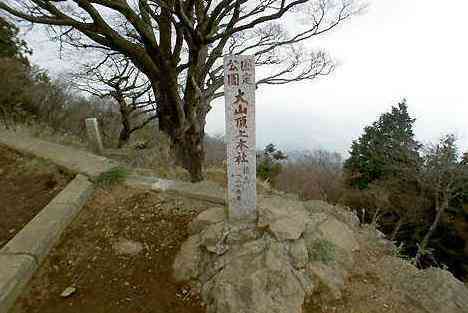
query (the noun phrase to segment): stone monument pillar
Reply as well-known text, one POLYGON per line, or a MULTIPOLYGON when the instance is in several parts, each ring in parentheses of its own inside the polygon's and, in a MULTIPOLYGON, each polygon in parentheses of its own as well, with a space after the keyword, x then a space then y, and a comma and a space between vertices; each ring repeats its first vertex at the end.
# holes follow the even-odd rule
POLYGON ((96 118, 87 118, 85 121, 87 132, 89 143, 90 141, 91 148, 93 151, 99 154, 103 154, 104 149, 103 146, 101 136, 99 130, 98 123, 96 118))
POLYGON ((224 82, 227 152, 228 195, 229 215, 230 220, 255 220, 257 216, 256 205, 256 164, 255 123, 255 60, 253 56, 244 56, 230 55, 224 57, 224 82))

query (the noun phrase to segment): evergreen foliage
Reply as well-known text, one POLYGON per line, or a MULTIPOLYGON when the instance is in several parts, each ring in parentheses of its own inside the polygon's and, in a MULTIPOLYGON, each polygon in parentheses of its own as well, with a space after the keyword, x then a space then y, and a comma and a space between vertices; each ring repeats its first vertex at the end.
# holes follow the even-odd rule
POLYGON ((27 47, 26 42, 18 37, 19 29, 13 24, 6 20, 0 16, 0 58, 13 58, 21 60, 24 63, 28 63, 26 56, 32 53, 30 49, 27 47))
POLYGON ((278 150, 274 144, 270 143, 265 148, 262 154, 257 154, 257 176, 263 179, 263 180, 267 180, 274 185, 276 177, 281 173, 282 168, 281 161, 287 159, 287 157, 282 151, 278 150))
POLYGON ((415 120, 409 115, 406 100, 402 100, 401 102, 391 108, 391 111, 383 114, 370 126, 365 127, 363 135, 352 143, 350 156, 345 162, 344 167, 346 174, 346 180, 349 185, 360 189, 364 189, 368 188, 369 184, 377 180, 382 179, 389 178, 397 174, 402 167, 415 167, 419 160, 419 150, 421 146, 414 138, 414 133, 413 128, 415 120))

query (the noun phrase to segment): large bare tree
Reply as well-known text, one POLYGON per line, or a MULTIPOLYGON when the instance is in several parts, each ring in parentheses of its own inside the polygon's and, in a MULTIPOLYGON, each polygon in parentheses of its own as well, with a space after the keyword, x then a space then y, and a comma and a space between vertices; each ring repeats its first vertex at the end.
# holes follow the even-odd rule
POLYGON ((103 55, 103 59, 97 63, 86 63, 82 65, 79 71, 70 73, 72 80, 72 85, 77 89, 101 98, 112 98, 117 104, 120 112, 121 128, 118 143, 118 148, 123 147, 129 140, 131 135, 136 131, 144 127, 158 117, 157 112, 157 105, 153 94, 151 85, 144 75, 126 58, 119 54, 111 53, 107 53, 103 55))
POLYGON ((305 43, 310 39, 328 32, 361 10, 362 6, 355 0, 49 0, 0 0, 0 10, 13 17, 34 23, 50 25, 62 41, 78 47, 101 49, 115 51, 129 58, 138 69, 146 75, 157 98, 160 129, 170 136, 177 159, 190 172, 192 181, 202 181, 203 142, 205 122, 212 100, 223 95, 223 75, 221 58, 227 54, 249 54, 255 56, 259 74, 256 84, 283 84, 295 81, 308 80, 330 73, 334 64, 324 51, 310 51, 305 43))

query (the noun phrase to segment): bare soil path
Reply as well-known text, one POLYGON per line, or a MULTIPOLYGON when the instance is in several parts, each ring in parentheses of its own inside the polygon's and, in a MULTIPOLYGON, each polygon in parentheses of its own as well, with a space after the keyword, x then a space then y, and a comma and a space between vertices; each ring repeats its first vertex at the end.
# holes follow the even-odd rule
POLYGON ((198 297, 192 294, 189 287, 175 283, 172 277, 172 268, 173 260, 181 245, 188 236, 186 226, 199 212, 210 207, 208 203, 152 191, 145 191, 118 186, 110 190, 99 189, 92 200, 85 206, 78 217, 67 229, 57 247, 53 249, 38 272, 36 273, 24 294, 20 297, 12 311, 18 313, 34 312, 63 313, 73 312, 114 313, 154 312, 159 313, 189 313, 206 312, 198 297), (116 247, 118 243, 127 241, 141 244, 142 250, 134 254, 122 254, 116 247), (61 293, 69 286, 76 288, 76 292, 67 298, 61 297, 61 293))
POLYGON ((71 179, 71 175, 67 174, 51 163, 35 158, 23 155, 19 153, 0 145, 0 248, 7 242, 20 230, 62 190, 71 179))

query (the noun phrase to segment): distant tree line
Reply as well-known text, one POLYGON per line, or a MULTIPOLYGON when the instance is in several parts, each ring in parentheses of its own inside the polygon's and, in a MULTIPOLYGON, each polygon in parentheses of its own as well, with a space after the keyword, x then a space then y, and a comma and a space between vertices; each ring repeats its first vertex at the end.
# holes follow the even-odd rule
POLYGON ((438 142, 424 145, 415 140, 414 131, 415 119, 410 116, 405 99, 383 114, 371 125, 364 128, 364 133, 351 144, 350 157, 344 162, 344 173, 345 191, 341 202, 355 209, 364 209, 368 211, 367 218, 377 220, 381 229, 392 239, 405 245, 406 253, 415 258, 415 262, 420 266, 424 266, 446 264, 461 276, 468 274, 464 243, 468 238, 462 238, 457 223, 466 226, 466 214, 462 211, 468 191, 468 173, 467 154, 462 153, 457 146, 455 136, 451 134, 443 135, 438 142))
MULTIPOLYGON (((257 177, 267 181, 274 187, 285 192, 296 193, 302 200, 321 200, 345 205, 364 214, 360 214, 362 221, 368 223, 372 222, 391 239, 404 244, 404 251, 421 266, 446 264, 459 278, 468 274, 468 239, 464 233, 468 222, 468 154, 458 150, 455 136, 449 134, 442 137, 438 142, 424 145, 415 139, 414 130, 415 119, 409 115, 407 102, 403 100, 364 129, 363 134, 352 143, 349 158, 343 161, 339 154, 322 150, 300 152, 288 155, 272 144, 268 145, 257 155, 257 177)), ((14 127, 15 123, 44 124, 56 131, 86 139, 86 135, 83 120, 88 117, 98 117, 107 147, 125 147, 131 136, 141 130, 150 130, 145 138, 148 142, 158 131, 158 110, 148 84, 126 59, 108 57, 104 59, 112 70, 103 72, 89 64, 84 67, 69 80, 54 81, 43 71, 29 63, 28 56, 32 53, 23 40, 18 39, 18 28, 0 17, 0 123, 7 128, 14 127), (85 96, 76 89, 85 90, 91 95, 85 96), (119 65, 112 68, 113 61, 119 65)), ((209 166, 222 167, 226 157, 223 137, 203 137, 206 150, 204 160, 209 166)))
POLYGON ((121 63, 117 66, 112 67, 109 61, 109 71, 105 71, 101 68, 97 69, 88 64, 73 74, 63 75, 58 79, 54 80, 49 77, 47 72, 29 63, 28 57, 32 52, 23 40, 19 39, 19 30, 15 25, 0 17, 0 123, 5 127, 13 129, 16 123, 37 124, 43 123, 55 131, 71 134, 86 141, 84 118, 97 117, 107 148, 122 147, 127 144, 132 134, 145 126, 157 128, 153 106, 154 98, 147 94, 148 88, 145 82, 140 80, 130 66, 121 66, 126 60, 115 60, 121 63))
POLYGON ((468 279, 468 238, 466 230, 468 226, 468 152, 463 153, 459 150, 455 136, 451 134, 444 135, 437 142, 424 144, 415 140, 414 127, 415 119, 409 114, 407 100, 402 100, 370 125, 365 127, 362 135, 353 142, 347 159, 343 161, 339 154, 322 150, 297 152, 287 158, 274 158, 277 148, 272 144, 268 145, 263 152, 259 154, 257 176, 270 182, 276 188, 286 192, 298 194, 299 198, 305 200, 321 200, 344 205, 357 212, 362 222, 374 225, 392 240, 402 247, 402 251, 420 267, 433 266, 448 266, 453 273, 462 279, 468 279))

